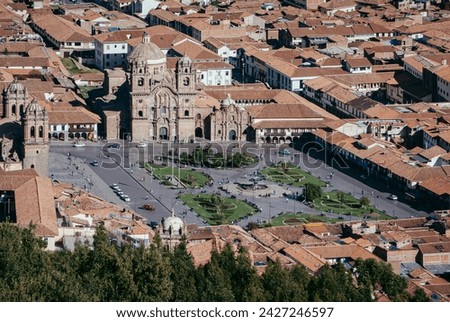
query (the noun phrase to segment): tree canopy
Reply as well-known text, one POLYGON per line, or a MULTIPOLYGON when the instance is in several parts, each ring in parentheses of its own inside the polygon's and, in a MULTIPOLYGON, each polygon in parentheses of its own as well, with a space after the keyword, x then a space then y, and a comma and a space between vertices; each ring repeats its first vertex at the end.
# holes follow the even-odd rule
POLYGON ((173 251, 169 251, 157 236, 150 248, 119 247, 109 241, 106 230, 100 227, 95 236, 93 248, 79 244, 73 252, 61 251, 50 253, 43 250, 45 245, 43 241, 35 237, 32 227, 25 229, 4 222, 0 227, 0 301, 131 301, 253 301, 374 301, 373 291, 382 291, 393 301, 426 301, 428 296, 420 289, 410 296, 406 291, 406 280, 393 273, 389 264, 372 260, 356 260, 354 273, 340 264, 334 267, 324 266, 316 276, 309 275, 305 267, 298 265, 286 270, 279 262, 269 262, 264 274, 259 274, 251 262, 246 250, 242 248, 237 252, 228 244, 221 252, 212 252, 210 263, 196 267, 192 257, 187 250, 185 241, 181 242, 173 251))

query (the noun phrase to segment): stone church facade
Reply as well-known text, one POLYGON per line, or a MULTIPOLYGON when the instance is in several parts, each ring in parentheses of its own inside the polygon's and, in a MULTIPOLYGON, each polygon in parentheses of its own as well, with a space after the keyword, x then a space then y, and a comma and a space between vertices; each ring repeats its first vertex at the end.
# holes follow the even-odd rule
POLYGON ((31 98, 28 94, 28 92, 24 85, 16 80, 3 91, 3 110, 2 117, 4 126, 9 123, 9 127, 14 130, 9 133, 10 138, 4 137, 0 140, 0 167, 5 170, 18 170, 21 162, 21 168, 26 169, 35 169, 39 176, 48 177, 49 133, 49 120, 47 111, 34 99, 29 102, 31 98), (22 133, 18 133, 20 128, 22 133))
POLYGON ((184 56, 178 60, 174 69, 167 69, 167 59, 163 52, 152 42, 149 34, 143 34, 142 43, 135 47, 128 57, 128 63, 130 75, 130 92, 131 138, 133 142, 160 142, 164 141, 179 142, 192 142, 197 136, 214 141, 240 141, 246 139, 244 132, 250 122, 249 114, 243 109, 236 107, 230 97, 219 106, 210 106, 206 112, 204 107, 200 108, 196 106, 195 99, 199 92, 199 82, 191 58, 184 56))
POLYGON ((150 41, 150 35, 144 34, 142 43, 131 52, 128 58, 130 71, 131 129, 132 140, 136 142, 141 141, 188 141, 194 138, 194 122, 196 87, 196 76, 192 66, 192 61, 187 57, 183 57, 177 64, 176 71, 168 70, 166 64, 166 57, 158 47, 150 41))

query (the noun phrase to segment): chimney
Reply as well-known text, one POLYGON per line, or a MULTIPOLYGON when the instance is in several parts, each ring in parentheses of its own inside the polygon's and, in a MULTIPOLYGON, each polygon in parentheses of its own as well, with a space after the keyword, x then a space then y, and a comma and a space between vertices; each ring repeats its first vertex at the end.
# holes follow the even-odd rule
POLYGON ((447 66, 445 65, 447 65, 447 61, 448 60, 444 59, 441 61, 441 65, 447 66))

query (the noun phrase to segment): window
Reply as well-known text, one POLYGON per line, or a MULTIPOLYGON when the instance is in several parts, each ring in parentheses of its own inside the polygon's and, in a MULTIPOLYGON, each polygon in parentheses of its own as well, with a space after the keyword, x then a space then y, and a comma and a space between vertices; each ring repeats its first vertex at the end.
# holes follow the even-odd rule
POLYGON ((35 128, 33 125, 30 129, 30 136, 31 138, 35 138, 35 128))
POLYGON ((43 130, 43 126, 40 126, 39 129, 39 138, 43 138, 44 135, 43 130))
POLYGON ((190 116, 189 115, 189 111, 187 110, 185 110, 184 115, 186 117, 190 116))
POLYGON ((125 45, 122 45, 122 49, 125 49, 125 45))
POLYGON ((138 113, 138 115, 139 117, 143 117, 143 111, 140 110, 138 113))
POLYGON ((138 81, 138 86, 143 86, 144 84, 144 79, 143 78, 139 78, 138 81))
POLYGON ((167 107, 166 106, 162 106, 161 109, 161 114, 166 114, 167 112, 167 107))

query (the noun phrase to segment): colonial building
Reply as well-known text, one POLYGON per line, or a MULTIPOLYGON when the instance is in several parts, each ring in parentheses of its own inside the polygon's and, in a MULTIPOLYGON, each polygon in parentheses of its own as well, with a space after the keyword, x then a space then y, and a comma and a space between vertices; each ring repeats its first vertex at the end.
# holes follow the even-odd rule
POLYGON ((176 71, 168 70, 164 53, 154 44, 150 40, 150 36, 144 32, 141 44, 135 47, 128 57, 130 71, 131 127, 132 141, 141 141, 145 140, 158 141, 164 140, 185 142, 194 138, 194 100, 196 93, 196 85, 197 81, 190 57, 184 57, 178 61, 176 71))
POLYGON ((277 143, 292 142, 294 137, 299 138, 303 133, 312 131, 323 126, 323 122, 336 118, 327 112, 297 95, 285 90, 270 90, 262 83, 250 85, 229 85, 204 87, 200 80, 199 74, 191 57, 184 56, 180 58, 173 57, 167 58, 158 46, 152 43, 149 34, 144 34, 141 42, 128 56, 130 99, 131 140, 135 142, 148 141, 167 141, 190 142, 200 137, 214 142, 229 141, 251 141, 277 143), (287 125, 287 120, 296 122, 287 125), (276 133, 277 139, 271 139, 276 133))

